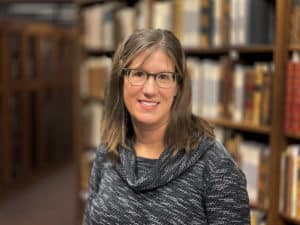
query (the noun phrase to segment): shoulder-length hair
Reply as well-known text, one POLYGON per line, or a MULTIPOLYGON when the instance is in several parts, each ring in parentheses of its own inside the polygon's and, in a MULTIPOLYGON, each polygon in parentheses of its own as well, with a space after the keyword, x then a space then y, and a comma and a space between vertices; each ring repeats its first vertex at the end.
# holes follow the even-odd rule
POLYGON ((144 29, 135 31, 129 38, 119 45, 114 55, 112 69, 110 79, 106 90, 103 117, 101 128, 101 142, 105 144, 111 154, 117 157, 117 147, 120 146, 127 148, 129 142, 132 143, 135 137, 132 122, 129 113, 126 108, 123 96, 123 87, 124 77, 122 72, 124 68, 128 66, 137 55, 146 50, 154 51, 158 48, 162 50, 168 55, 175 65, 175 72, 179 73, 181 78, 177 81, 178 85, 178 91, 173 103, 169 122, 166 129, 164 137, 164 147, 173 147, 176 152, 181 149, 189 151, 197 147, 200 137, 204 136, 214 138, 213 128, 204 120, 193 115, 191 109, 191 83, 190 76, 187 72, 187 68, 185 54, 180 42, 171 31, 156 29, 144 29))

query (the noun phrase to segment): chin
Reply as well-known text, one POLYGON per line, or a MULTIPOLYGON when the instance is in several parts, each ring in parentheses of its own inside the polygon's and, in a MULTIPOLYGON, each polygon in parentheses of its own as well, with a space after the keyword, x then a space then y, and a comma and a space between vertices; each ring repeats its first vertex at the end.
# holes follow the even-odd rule
POLYGON ((159 123, 157 120, 149 119, 136 119, 136 122, 140 124, 151 125, 159 123))
POLYGON ((157 118, 153 118, 153 116, 149 117, 150 116, 141 116, 139 117, 135 117, 134 121, 139 124, 150 125, 152 125, 160 123, 160 122, 157 118))

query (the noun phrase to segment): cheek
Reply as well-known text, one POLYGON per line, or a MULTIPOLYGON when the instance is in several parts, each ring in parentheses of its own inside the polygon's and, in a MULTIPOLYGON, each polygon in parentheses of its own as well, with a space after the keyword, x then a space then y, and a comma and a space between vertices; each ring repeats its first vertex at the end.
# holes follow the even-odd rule
POLYGON ((161 96, 164 98, 165 102, 167 102, 168 105, 172 105, 174 100, 175 95, 176 97, 177 92, 175 91, 164 91, 166 92, 161 92, 161 96))
POLYGON ((128 108, 129 105, 134 101, 135 101, 138 91, 139 91, 137 87, 130 86, 125 80, 123 88, 123 96, 126 107, 128 108))

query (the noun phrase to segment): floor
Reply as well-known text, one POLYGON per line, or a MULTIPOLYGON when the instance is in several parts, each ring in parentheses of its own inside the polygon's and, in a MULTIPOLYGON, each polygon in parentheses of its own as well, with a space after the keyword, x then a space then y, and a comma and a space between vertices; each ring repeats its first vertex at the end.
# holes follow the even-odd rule
POLYGON ((69 164, 60 170, 46 177, 17 194, 7 201, 0 204, 0 225, 75 225, 76 203, 76 180, 75 167, 73 164, 69 164))

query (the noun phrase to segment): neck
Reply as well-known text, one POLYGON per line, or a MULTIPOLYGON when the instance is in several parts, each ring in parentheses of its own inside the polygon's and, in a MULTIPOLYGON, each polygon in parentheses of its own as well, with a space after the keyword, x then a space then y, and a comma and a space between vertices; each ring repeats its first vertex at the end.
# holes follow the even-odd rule
POLYGON ((157 159, 163 151, 164 150, 164 146, 163 141, 166 128, 167 124, 165 124, 155 127, 144 125, 134 123, 134 129, 136 138, 135 142, 135 146, 136 155, 141 157, 148 158, 157 159))

